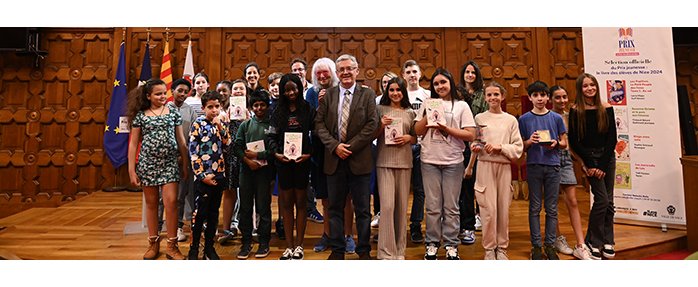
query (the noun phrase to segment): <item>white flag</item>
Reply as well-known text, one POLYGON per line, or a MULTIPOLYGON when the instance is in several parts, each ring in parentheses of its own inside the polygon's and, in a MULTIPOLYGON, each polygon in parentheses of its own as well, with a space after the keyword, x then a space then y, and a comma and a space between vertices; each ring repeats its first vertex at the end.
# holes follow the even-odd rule
POLYGON ((187 53, 186 55, 184 69, 183 74, 183 78, 187 79, 190 82, 192 82, 192 77, 194 76, 194 72, 193 57, 191 45, 191 39, 188 44, 187 53))

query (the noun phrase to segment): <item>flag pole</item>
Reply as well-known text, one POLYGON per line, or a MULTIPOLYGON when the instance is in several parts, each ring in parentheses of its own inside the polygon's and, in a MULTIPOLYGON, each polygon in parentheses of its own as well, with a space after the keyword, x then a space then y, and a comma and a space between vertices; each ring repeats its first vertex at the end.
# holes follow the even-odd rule
MULTIPOLYGON (((121 166, 117 168, 114 168, 114 177, 113 186, 103 188, 102 190, 105 192, 116 192, 126 190, 128 189, 128 186, 121 184, 120 186, 119 181, 119 180, 122 176, 122 170, 124 166, 124 165, 121 166)), ((122 44, 124 44, 125 46, 126 32, 126 27, 122 27, 122 44)))

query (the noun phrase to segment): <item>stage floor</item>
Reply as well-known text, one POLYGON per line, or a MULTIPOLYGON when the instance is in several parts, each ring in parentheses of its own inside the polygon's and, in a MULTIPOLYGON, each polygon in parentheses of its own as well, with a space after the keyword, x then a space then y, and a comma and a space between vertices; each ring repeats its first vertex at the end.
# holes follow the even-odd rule
MULTIPOLYGON (((56 259, 89 259, 93 260, 126 259, 140 260, 147 246, 145 233, 124 235, 125 225, 140 225, 141 217, 141 193, 123 192, 108 193, 99 191, 57 208, 34 208, 0 219, 0 227, 6 227, 0 231, 0 251, 18 256, 23 259, 51 260, 56 259)), ((615 224, 617 259, 639 259, 663 253, 686 248, 686 230, 670 230, 663 232, 658 227, 647 227, 622 224, 615 224)), ((510 259, 529 259, 530 250, 528 220, 528 202, 524 200, 513 200, 510 213, 510 246, 508 252, 510 259)), ((308 221, 304 246, 306 259, 326 259, 330 252, 313 253, 313 246, 322 235, 322 225, 308 221)), ((481 260, 484 254, 480 239, 481 233, 476 231, 476 244, 459 246, 459 254, 462 259, 481 260)), ((562 201, 559 208, 560 229, 572 246, 575 242, 566 207, 562 201)), ((234 260, 240 246, 239 236, 230 246, 215 246, 222 259, 234 260)), ((577 196, 582 214, 583 227, 586 231, 589 205, 589 194, 578 189, 577 196)), ((407 243, 406 259, 422 260, 425 249, 422 244, 407 243)), ((285 244, 272 234, 271 253, 265 260, 276 260, 284 250, 285 244)), ((276 198, 274 196, 272 210, 274 214, 273 221, 277 218, 276 198)), ((188 243, 184 242, 179 244, 182 253, 187 254, 188 243)), ((358 259, 357 254, 346 255, 346 259, 358 259)), ((560 259, 574 259, 574 257, 560 254, 560 259)), ((375 256, 376 243, 372 243, 372 256, 375 256)), ((439 249, 439 259, 444 259, 444 251, 439 249)), ((541 212, 541 223, 544 227, 544 212, 541 212)), ((377 233, 379 229, 372 229, 372 233, 377 233)), ((163 253, 158 259, 166 259, 163 253)), ((259 260, 251 256, 249 260, 259 260)))

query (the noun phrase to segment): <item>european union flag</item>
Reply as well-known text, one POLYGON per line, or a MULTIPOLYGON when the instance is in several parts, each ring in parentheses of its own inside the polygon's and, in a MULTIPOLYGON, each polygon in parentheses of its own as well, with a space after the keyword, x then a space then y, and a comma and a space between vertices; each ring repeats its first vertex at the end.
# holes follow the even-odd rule
POLYGON ((128 119, 126 116, 127 90, 126 83, 125 60, 124 49, 125 44, 123 41, 120 46, 119 60, 115 79, 113 85, 114 85, 104 133, 104 148, 108 157, 111 161, 115 169, 119 167, 127 162, 128 138, 129 138, 128 119))

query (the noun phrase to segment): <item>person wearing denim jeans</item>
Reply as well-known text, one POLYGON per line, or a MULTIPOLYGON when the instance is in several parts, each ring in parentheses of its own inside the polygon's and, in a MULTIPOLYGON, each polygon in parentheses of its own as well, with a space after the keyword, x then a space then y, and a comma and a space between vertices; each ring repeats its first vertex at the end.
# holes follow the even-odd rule
POLYGON ((546 222, 544 246, 546 255, 549 260, 558 260, 557 254, 553 246, 556 239, 557 213, 557 207, 560 179, 560 162, 558 149, 567 147, 566 130, 562 116, 547 109, 546 105, 550 98, 548 85, 541 81, 537 81, 528 86, 527 90, 529 98, 533 104, 533 109, 519 118, 519 129, 524 142, 524 149, 527 154, 526 160, 527 168, 527 179, 529 187, 529 225, 532 248, 531 259, 538 260, 543 258, 541 242, 540 219, 541 201, 544 197, 545 202, 546 222))
POLYGON ((560 167, 556 166, 537 164, 527 164, 527 180, 529 188, 529 220, 530 236, 531 242, 534 247, 541 247, 541 238, 540 215, 542 205, 544 202, 545 214, 545 231, 544 246, 552 246, 556 240, 557 212, 558 199, 560 179, 560 167))
POLYGON ((582 159, 583 165, 582 169, 589 180, 593 197, 593 204, 589 216, 589 223, 586 236, 586 243, 590 250, 592 259, 611 258, 615 257, 613 224, 614 218, 613 194, 615 171, 615 157, 614 152, 617 141, 617 132, 614 120, 614 108, 600 99, 598 80, 593 75, 584 73, 577 78, 576 84, 577 96, 575 100, 576 107, 570 110, 569 124, 570 128, 570 141, 572 150, 582 159))

